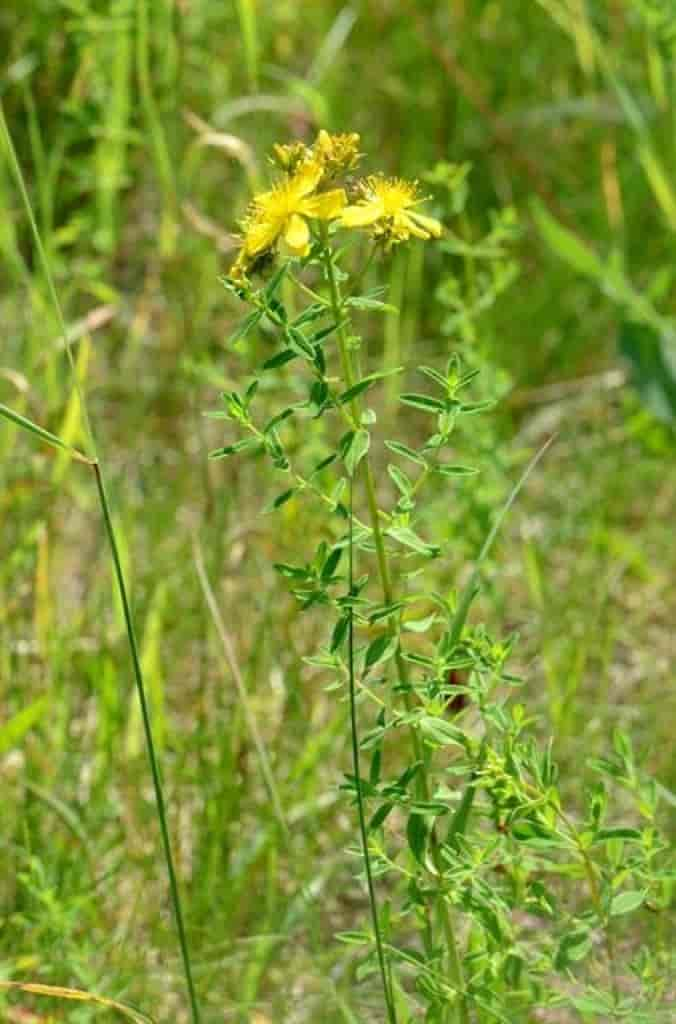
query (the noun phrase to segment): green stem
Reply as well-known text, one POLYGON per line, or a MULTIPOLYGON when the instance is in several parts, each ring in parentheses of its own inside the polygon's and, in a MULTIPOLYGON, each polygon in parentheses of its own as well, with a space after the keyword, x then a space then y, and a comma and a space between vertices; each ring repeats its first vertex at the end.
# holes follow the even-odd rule
MULTIPOLYGON (((362 791, 359 750, 354 663, 354 620, 352 603, 348 610, 348 650, 350 719, 353 768, 357 797, 357 807, 363 855, 379 967, 390 1024, 397 1024, 396 1011, 384 953, 369 851, 365 809, 362 791)), ((353 519, 353 478, 350 478, 350 506, 348 554, 349 558, 349 591, 352 598, 354 574, 353 519)))
POLYGON ((605 949, 608 962, 613 999, 616 1005, 619 1001, 619 990, 617 982, 617 976, 614 944, 609 922, 604 916, 599 888, 593 865, 576 827, 562 809, 558 807, 557 812, 562 821, 566 825, 577 848, 581 858, 593 905, 603 929, 605 949))
MULTIPOLYGON (((443 863, 438 837, 433 827, 430 832, 430 851, 439 882, 437 902, 447 947, 449 977, 459 996, 456 1018, 462 1024, 469 1024, 469 1012, 464 987, 464 976, 450 907, 444 896, 442 883, 443 863)), ((368 453, 363 460, 365 489, 383 598, 386 605, 394 602, 394 592, 380 519, 372 465, 368 453)), ((333 315, 338 327, 338 346, 343 373, 348 389, 358 382, 350 353, 345 312, 335 272, 327 232, 323 229, 324 259, 333 315)), ((414 756, 421 766, 416 777, 420 800, 429 801, 429 781, 424 750, 417 730, 410 728, 410 735, 414 756)), ((411 691, 407 665, 399 646, 394 659, 407 710, 412 710, 411 691)), ((359 428, 361 412, 359 400, 355 397, 350 404, 354 428, 359 428)))
POLYGON ((169 879, 170 891, 194 1024, 199 1024, 200 1017, 192 972, 179 892, 169 834, 165 804, 158 761, 155 749, 149 709, 132 615, 114 527, 112 522, 109 503, 100 464, 96 461, 93 468, 104 521, 105 529, 112 557, 116 582, 121 600, 133 667, 154 791, 163 848, 169 879))

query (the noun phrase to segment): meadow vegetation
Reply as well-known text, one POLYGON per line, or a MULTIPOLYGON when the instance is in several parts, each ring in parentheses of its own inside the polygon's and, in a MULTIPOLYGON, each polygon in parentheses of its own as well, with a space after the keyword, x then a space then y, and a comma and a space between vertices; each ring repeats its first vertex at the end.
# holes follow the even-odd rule
MULTIPOLYGON (((674 662, 676 326, 673 236, 676 226, 676 14, 658 0, 401 0, 323 4, 142 0, 5 0, 0 13, 0 99, 8 133, 0 139, 0 524, 0 981, 71 987, 137 1007, 155 1021, 191 1020, 137 684, 144 679, 201 1019, 264 1022, 667 1021, 673 1004, 673 870, 666 850, 676 804, 674 662), (425 215, 444 224, 441 239, 402 238, 372 259, 362 230, 343 253, 339 204, 295 253, 307 262, 259 266, 252 250, 232 282, 239 220, 276 173, 266 158, 275 143, 315 142, 319 129, 359 134, 365 171, 418 180, 425 215), (379 929, 372 930, 357 811, 350 709, 358 720, 379 929), (427 672, 428 636, 446 616, 451 639, 437 636, 451 693, 407 690, 402 649, 414 674, 427 672), (391 608, 372 526, 386 523, 397 588, 428 595, 414 614, 391 608), (444 405, 449 473, 428 470, 423 456, 440 409, 444 405), (335 454, 336 478, 308 486, 307 470, 335 454), (464 975, 454 969, 442 906, 450 906, 464 975), (482 777, 475 838, 465 800, 482 777), (456 859, 442 884, 441 833, 456 859), (259 443, 231 450, 247 437, 249 400, 259 443), (130 659, 128 611, 136 627, 138 672, 130 659), (367 456, 376 516, 362 477, 367 456)), ((0 1000, 2 1019, 94 1021, 116 1008, 9 990, 0 1000)), ((345 160, 345 206, 363 203, 345 160)))

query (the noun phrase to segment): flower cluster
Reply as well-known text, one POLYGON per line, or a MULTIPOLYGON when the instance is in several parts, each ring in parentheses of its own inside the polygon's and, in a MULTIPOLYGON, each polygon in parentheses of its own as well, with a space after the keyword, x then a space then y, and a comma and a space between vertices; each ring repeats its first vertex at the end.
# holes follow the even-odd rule
POLYGON ((351 190, 356 202, 349 204, 346 189, 336 184, 340 178, 355 168, 360 159, 358 134, 353 133, 332 135, 321 129, 311 148, 300 142, 274 145, 272 160, 282 171, 282 177, 267 191, 254 196, 243 222, 240 250, 230 272, 231 280, 244 285, 250 276, 276 254, 281 244, 290 256, 300 258, 307 256, 311 249, 313 221, 336 222, 341 228, 366 230, 387 248, 413 237, 427 240, 441 236, 441 225, 437 220, 419 213, 417 208, 423 199, 416 183, 372 175, 354 184, 351 190))

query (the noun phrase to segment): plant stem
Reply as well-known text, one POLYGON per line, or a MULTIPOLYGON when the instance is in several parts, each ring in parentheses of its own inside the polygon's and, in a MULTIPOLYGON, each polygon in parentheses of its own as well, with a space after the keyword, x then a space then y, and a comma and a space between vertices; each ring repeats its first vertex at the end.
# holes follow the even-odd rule
POLYGON ((149 710, 134 625, 114 527, 112 521, 108 499, 100 464, 96 461, 93 468, 117 584, 121 600, 131 655, 137 692, 140 705, 147 751, 151 772, 163 848, 169 879, 170 891, 194 1024, 199 1024, 200 1017, 193 978, 178 886, 168 829, 166 810, 159 767, 155 749, 149 710))
POLYGON ((577 848, 581 858, 593 905, 603 929, 604 941, 613 998, 616 1005, 619 1001, 619 990, 617 982, 617 976, 614 944, 609 921, 604 919, 601 897, 593 863, 588 854, 578 830, 565 812, 559 807, 557 812, 562 821, 566 825, 577 848))
MULTIPOLYGON (((379 967, 390 1024, 397 1024, 396 1011, 384 953, 371 866, 365 811, 361 782, 354 663, 354 620, 352 603, 348 609, 348 650, 350 719, 353 768, 357 797, 358 816, 366 877, 379 967)), ((350 478, 350 505, 348 554, 349 560, 349 591, 352 598, 354 581, 353 510, 353 478, 350 478)))
MULTIPOLYGON (((447 947, 449 978, 459 997, 456 1018, 462 1024, 469 1024, 469 1012, 464 987, 464 977, 450 907, 445 898, 442 885, 443 865, 438 838, 433 827, 430 831, 430 850, 439 881, 437 902, 447 947)), ((363 459, 365 489, 384 604, 393 604, 394 592, 380 519, 372 464, 368 452, 363 459)), ((328 240, 328 233, 323 228, 324 259, 333 315, 338 327, 337 335, 342 369, 347 387, 351 388, 358 382, 350 352, 345 313, 328 240)), ((410 735, 414 756, 421 766, 416 777, 421 801, 429 801, 429 783, 424 750, 417 730, 410 728, 410 735)), ((400 645, 394 658, 407 710, 411 710, 411 690, 407 666, 400 645)), ((358 397, 349 403, 354 426, 359 428, 361 411, 358 397)))

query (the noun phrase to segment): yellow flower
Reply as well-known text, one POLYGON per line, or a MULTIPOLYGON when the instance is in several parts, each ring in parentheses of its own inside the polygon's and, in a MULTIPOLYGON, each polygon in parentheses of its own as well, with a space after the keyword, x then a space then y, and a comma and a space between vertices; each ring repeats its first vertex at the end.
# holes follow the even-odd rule
POLYGON ((332 176, 340 172, 354 169, 361 156, 358 150, 360 137, 357 133, 331 134, 321 129, 313 146, 313 154, 315 158, 323 167, 326 176, 332 176))
POLYGON ((412 236, 426 240, 440 237, 443 228, 438 220, 419 213, 415 208, 424 199, 419 193, 417 183, 398 179, 390 179, 374 174, 360 183, 361 199, 354 205, 346 206, 342 211, 340 220, 343 226, 349 228, 369 228, 374 237, 386 242, 388 246, 407 240, 412 236))
POLYGON ((268 253, 282 240, 293 257, 304 257, 310 250, 310 233, 308 219, 332 220, 338 217, 346 201, 344 189, 336 189, 321 193, 314 193, 323 176, 323 168, 319 163, 309 160, 302 163, 294 175, 287 175, 269 191, 255 196, 243 225, 244 233, 240 252, 229 274, 236 280, 245 280, 248 273, 263 256, 268 253))

